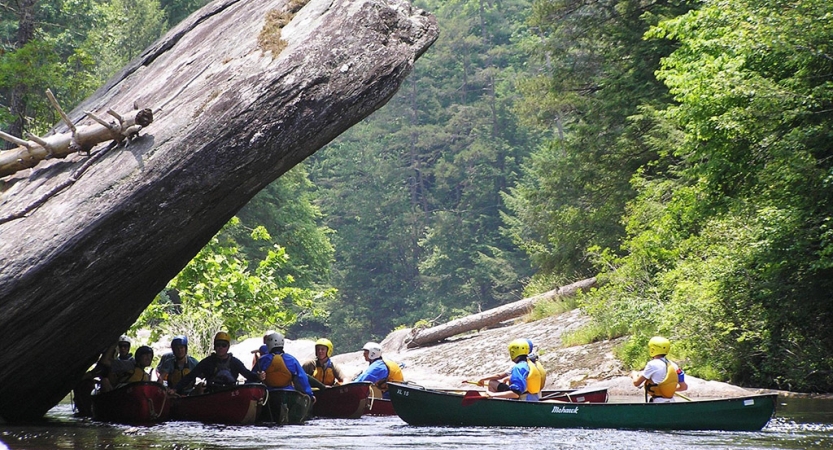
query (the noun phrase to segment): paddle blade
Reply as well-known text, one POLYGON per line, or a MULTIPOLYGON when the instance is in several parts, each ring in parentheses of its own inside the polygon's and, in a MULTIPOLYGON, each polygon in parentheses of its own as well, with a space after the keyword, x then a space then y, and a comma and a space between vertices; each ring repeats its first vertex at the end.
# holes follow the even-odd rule
POLYGON ((475 391, 467 391, 462 400, 462 406, 468 406, 480 400, 488 398, 489 397, 485 395, 479 391, 475 391))

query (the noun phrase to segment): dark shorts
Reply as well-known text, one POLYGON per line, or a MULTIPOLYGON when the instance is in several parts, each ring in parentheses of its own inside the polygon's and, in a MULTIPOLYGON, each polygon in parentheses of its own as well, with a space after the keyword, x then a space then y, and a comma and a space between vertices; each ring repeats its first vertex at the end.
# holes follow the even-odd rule
POLYGON ((497 385, 497 392, 504 392, 509 391, 511 390, 509 386, 505 383, 502 383, 502 382, 497 385))

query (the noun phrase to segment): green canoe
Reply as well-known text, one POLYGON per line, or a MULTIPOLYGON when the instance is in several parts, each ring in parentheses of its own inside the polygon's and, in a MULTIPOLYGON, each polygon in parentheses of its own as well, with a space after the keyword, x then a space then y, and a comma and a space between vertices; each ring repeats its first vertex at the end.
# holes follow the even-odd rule
POLYGON ((756 395, 747 397, 713 400, 678 401, 669 403, 600 403, 529 402, 490 398, 474 401, 463 395, 432 390, 413 385, 389 383, 391 400, 396 414, 410 425, 455 426, 543 427, 560 428, 607 428, 628 429, 756 431, 764 427, 774 415, 777 395, 756 395))

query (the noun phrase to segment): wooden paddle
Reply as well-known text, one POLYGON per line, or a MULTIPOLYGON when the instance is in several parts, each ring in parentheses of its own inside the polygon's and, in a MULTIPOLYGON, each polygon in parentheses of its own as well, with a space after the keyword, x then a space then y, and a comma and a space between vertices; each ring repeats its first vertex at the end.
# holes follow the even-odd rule
POLYGON ((687 396, 682 394, 678 392, 675 392, 675 396, 676 395, 688 401, 692 401, 692 399, 687 396))
POLYGON ((480 400, 489 398, 488 395, 483 395, 483 391, 478 391, 470 390, 465 393, 462 400, 462 406, 468 406, 480 400))
POLYGON ((462 384, 470 384, 478 386, 482 386, 481 384, 475 381, 464 380, 463 382, 462 380, 462 384))

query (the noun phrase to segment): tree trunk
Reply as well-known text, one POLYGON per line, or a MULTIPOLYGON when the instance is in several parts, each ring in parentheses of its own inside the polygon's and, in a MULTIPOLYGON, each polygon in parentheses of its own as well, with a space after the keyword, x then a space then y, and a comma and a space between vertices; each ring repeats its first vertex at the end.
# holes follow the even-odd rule
MULTIPOLYGON (((92 125, 84 109, 104 118, 108 109, 124 113, 137 107, 153 109, 153 122, 125 147, 103 143, 91 149, 91 157, 76 152, 63 159, 50 159, 0 180, 0 216, 15 217, 0 224, 0 340, 0 366, 0 421, 36 419, 58 403, 96 360, 97 356, 134 322, 152 300, 230 218, 262 188, 387 102, 395 93, 419 57, 437 38, 436 20, 403 0, 312 0, 299 10, 288 11, 298 0, 220 0, 211 3, 171 30, 68 116, 77 125, 92 125), (82 174, 78 169, 93 161, 82 174)), ((64 123, 54 130, 57 134, 70 132, 64 123)))
POLYGON ((590 289, 596 285, 596 278, 588 278, 554 290, 476 314, 451 321, 442 325, 425 329, 413 329, 411 337, 407 344, 407 348, 412 348, 435 343, 447 338, 485 327, 492 326, 504 321, 522 316, 530 311, 535 304, 543 300, 572 296, 580 290, 590 289))

